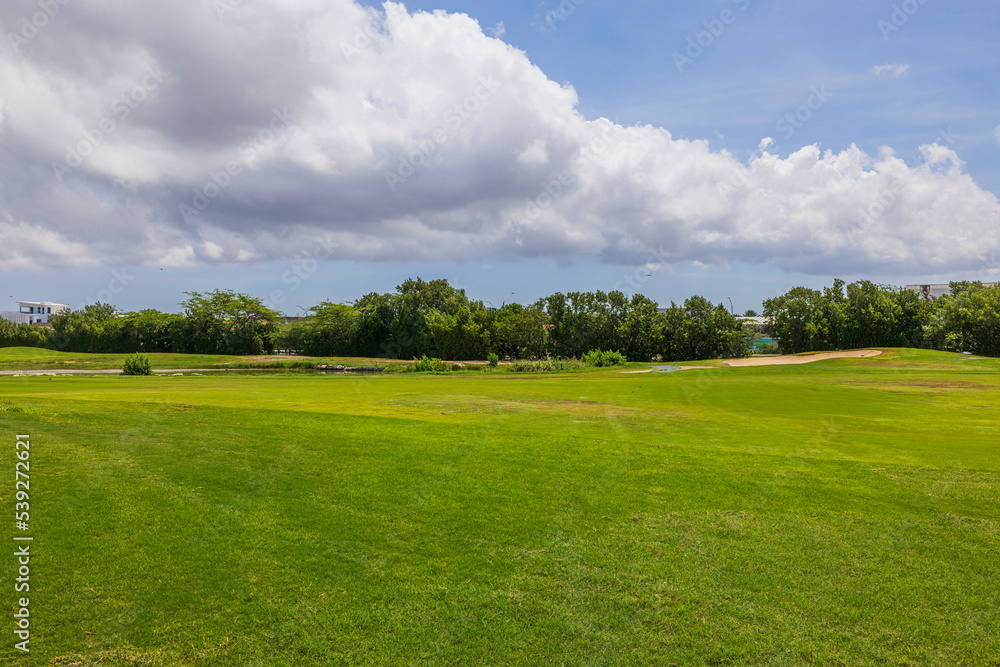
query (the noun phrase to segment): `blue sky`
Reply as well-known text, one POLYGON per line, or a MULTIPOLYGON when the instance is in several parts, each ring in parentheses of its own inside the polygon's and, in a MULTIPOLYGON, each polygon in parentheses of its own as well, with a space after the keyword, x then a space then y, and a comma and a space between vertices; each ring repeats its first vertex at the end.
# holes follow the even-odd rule
MULTIPOLYGON (((532 230, 544 250, 524 252, 484 231, 481 246, 469 234, 442 256, 390 247, 411 224, 390 223, 369 210, 393 204, 392 220, 410 215, 438 233, 460 215, 501 222, 494 204, 514 191, 531 195, 545 170, 510 176, 508 166, 485 175, 474 198, 448 210, 459 176, 425 168, 418 192, 358 194, 359 221, 314 213, 341 207, 358 181, 349 181, 341 195, 322 201, 321 193, 341 187, 297 169, 296 198, 318 201, 311 213, 280 205, 286 190, 266 194, 275 209, 240 228, 237 193, 193 222, 171 219, 173 193, 198 184, 198 166, 187 185, 180 169, 127 181, 132 192, 104 210, 58 203, 79 192, 107 192, 123 173, 146 172, 141 160, 127 155, 129 149, 190 158, 202 140, 226 143, 225 130, 206 129, 220 117, 245 115, 240 91, 206 104, 216 110, 210 121, 163 97, 194 95, 195 75, 144 30, 150 3, 128 4, 134 20, 108 20, 103 37, 126 53, 115 32, 142 44, 175 77, 139 111, 145 132, 113 135, 101 149, 108 157, 20 200, 20 180, 8 175, 0 187, 0 217, 10 224, 1 242, 0 277, 9 296, 77 304, 109 299, 122 309, 175 309, 186 291, 225 287, 267 298, 289 315, 323 300, 347 301, 372 291, 390 291, 406 277, 447 278, 478 299, 528 302, 557 291, 638 289, 664 304, 698 293, 743 311, 795 285, 821 286, 838 277, 900 284, 961 278, 992 279, 999 266, 995 193, 1000 192, 1000 50, 996 47, 1000 13, 992 2, 813 2, 728 0, 681 3, 587 0, 581 3, 535 2, 437 1, 404 3, 410 18, 420 11, 464 13, 479 23, 485 36, 444 21, 396 23, 377 52, 362 50, 366 69, 338 70, 338 82, 353 74, 372 83, 398 75, 400 86, 426 81, 442 86, 428 71, 448 78, 452 45, 463 39, 491 54, 494 35, 517 49, 550 80, 576 90, 576 110, 587 123, 604 117, 623 127, 650 126, 622 155, 668 147, 687 157, 691 142, 708 142, 691 171, 727 153, 744 166, 761 153, 761 140, 771 137, 766 153, 786 161, 774 165, 769 184, 800 165, 792 156, 810 144, 837 154, 856 146, 869 157, 888 145, 910 167, 907 206, 864 231, 872 236, 822 247, 871 196, 845 201, 837 213, 797 209, 795 216, 833 221, 810 237, 800 235, 809 252, 741 250, 735 229, 760 220, 761 212, 744 215, 749 203, 707 214, 691 203, 662 215, 675 197, 656 183, 669 180, 669 164, 658 164, 649 189, 580 204, 548 222, 562 233, 532 230), (643 204, 628 197, 653 203, 635 220, 620 223, 642 239, 628 246, 588 245, 573 236, 577 217, 589 211, 629 211, 643 204), (339 246, 378 246, 380 250, 340 252, 312 264, 310 236, 285 232, 295 224, 353 234, 339 246), (965 166, 931 188, 917 170, 929 161, 919 146, 935 143, 954 152, 965 166), (682 234, 684 209, 703 226, 691 233, 700 240, 722 228, 730 236, 661 261, 652 255, 682 234), (983 238, 977 251, 940 252, 953 225, 965 240, 983 238), (885 235, 901 244, 887 262, 851 248, 885 244, 885 235), (46 260, 31 244, 52 233, 67 250, 46 260), (404 49, 403 24, 437 31, 404 49), (922 208, 936 211, 914 223, 921 233, 911 235, 909 214, 922 208), (175 248, 194 248, 180 260, 175 248)), ((554 92, 551 105, 510 111, 511 121, 485 119, 469 130, 468 159, 503 148, 520 124, 536 125, 556 165, 553 137, 565 123, 564 98, 554 92)), ((5 174, 24 174, 54 161, 39 137, 54 128, 18 126, 10 107, 0 133, 5 174)), ((16 56, 0 55, 0 65, 48 64, 62 54, 57 32, 99 23, 70 6, 16 56)), ((760 189, 794 202, 832 184, 803 177, 760 189)), ((309 138, 339 136, 362 121, 327 111, 322 128, 310 115, 309 138)), ((602 174, 581 182, 584 189, 621 193, 620 177, 602 164, 602 174)), ((259 102, 260 109, 278 105, 314 85, 304 73, 302 85, 259 102)), ((261 44, 262 60, 273 49, 275 69, 289 67, 282 40, 261 44)), ((249 73, 246 82, 220 79, 204 88, 265 89, 249 73)), ((602 212, 593 238, 615 239, 616 218, 602 212)), ((338 0, 329 9, 346 24, 361 20, 351 4, 338 0)), ((220 17, 220 30, 261 19, 235 8, 232 16, 220 17)), ((2 16, 5 33, 34 5, 25 1, 2 16)), ((211 77, 211 58, 219 58, 219 71, 231 65, 226 56, 205 50, 200 62, 211 77)), ((276 160, 275 174, 246 189, 259 191, 291 171, 276 160)), ((413 137, 428 136, 429 126, 410 115, 413 137)), ((292 140, 286 160, 310 161, 292 140)), ((78 84, 99 87, 92 73, 77 72, 78 84)), ((66 67, 52 68, 51 83, 65 82, 66 67)), ((192 27, 178 24, 175 33, 199 40, 192 27)), ((776 233, 766 222, 752 243, 776 233)), ((208 156, 202 174, 225 161, 208 156)), ((472 64, 453 78, 478 76, 472 64)), ((527 98, 539 84, 531 84, 514 97, 527 98)), ((510 54, 510 70, 528 66, 510 54)), ((345 67, 332 50, 330 69, 345 67)), ((892 170, 867 166, 881 177, 892 170)), ((933 169, 952 170, 947 159, 933 169)))
POLYGON ((564 19, 544 20, 547 12, 558 11, 560 2, 499 2, 463 1, 407 4, 408 8, 467 13, 487 28, 503 21, 506 41, 524 51, 552 80, 571 83, 580 95, 580 110, 590 118, 603 116, 626 124, 647 123, 664 127, 676 136, 712 141, 713 148, 725 148, 746 159, 766 136, 774 137, 782 154, 812 143, 838 150, 855 143, 870 153, 887 144, 901 155, 916 158, 918 145, 935 141, 940 129, 954 128, 956 149, 978 181, 993 192, 1000 192, 1000 163, 994 131, 1000 121, 1000 51, 996 39, 1000 25, 1000 12, 994 3, 929 0, 900 28, 885 35, 878 21, 892 21, 894 2, 849 1, 834 3, 747 0, 679 3, 674 2, 586 0, 564 19), (681 74, 672 57, 727 8, 738 18, 681 74), (812 86, 826 85, 834 97, 789 140, 783 140, 775 124, 806 101, 812 86), (872 68, 887 64, 911 65, 904 76, 873 75, 872 68))

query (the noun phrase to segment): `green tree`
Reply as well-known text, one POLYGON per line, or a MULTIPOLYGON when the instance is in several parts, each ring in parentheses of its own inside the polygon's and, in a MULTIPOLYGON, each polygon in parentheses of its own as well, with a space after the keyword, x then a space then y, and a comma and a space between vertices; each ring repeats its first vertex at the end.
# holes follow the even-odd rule
POLYGON ((517 304, 508 304, 496 311, 489 311, 491 315, 490 322, 493 335, 492 348, 501 358, 522 359, 546 359, 548 352, 548 333, 546 327, 549 319, 537 304, 527 307, 517 304))
POLYGON ((367 355, 400 359, 426 356, 446 358, 482 358, 488 350, 489 332, 483 328, 483 302, 470 301, 463 290, 455 288, 443 279, 425 281, 419 278, 404 281, 394 294, 368 294, 353 304, 360 314, 356 339, 356 349, 367 355))
POLYGON ((776 339, 783 353, 790 354, 834 348, 830 343, 829 298, 819 291, 801 287, 795 287, 785 294, 768 300, 764 302, 764 317, 769 319, 768 331, 776 339))
POLYGON ((923 341, 922 332, 926 317, 926 306, 917 293, 906 289, 880 285, 867 281, 861 281, 847 286, 847 298, 844 311, 844 336, 838 347, 845 349, 868 347, 919 347, 923 341))
POLYGON ((207 354, 234 354, 239 355, 273 353, 278 321, 282 315, 267 307, 260 299, 228 290, 215 290, 207 293, 185 292, 190 297, 181 303, 185 311, 186 323, 186 342, 191 348, 185 351, 207 354))
POLYGON ((926 340, 937 348, 969 352, 985 356, 1000 356, 1000 286, 986 287, 980 282, 952 282, 951 294, 943 297, 934 303, 925 328, 926 340))
POLYGON ((609 293, 599 292, 571 292, 565 295, 557 293, 536 303, 536 308, 548 313, 552 327, 550 334, 551 351, 554 355, 562 357, 578 357, 590 350, 597 349, 620 349, 624 342, 621 338, 623 324, 629 312, 630 302, 620 290, 609 293))
POLYGON ((57 348, 63 351, 89 353, 113 353, 121 351, 121 324, 118 310, 111 304, 95 303, 78 310, 67 309, 50 317, 50 323, 53 329, 53 339, 57 348))
POLYGON ((0 347, 25 347, 48 348, 54 347, 52 330, 48 328, 26 324, 14 323, 0 317, 0 347))
POLYGON ((185 318, 178 314, 164 313, 154 309, 147 309, 137 312, 124 313, 120 318, 118 347, 120 352, 182 352, 186 350, 185 336, 185 318))
POLYGON ((749 356, 752 352, 754 332, 726 309, 722 304, 714 305, 703 297, 693 296, 685 301, 682 307, 673 304, 660 318, 663 324, 662 359, 675 361, 720 358, 739 358, 749 356))
POLYGON ((658 305, 643 295, 635 294, 629 302, 621 319, 616 325, 615 338, 619 345, 617 349, 621 351, 629 361, 644 362, 651 361, 655 355, 662 353, 664 334, 664 319, 658 311, 658 305))
POLYGON ((303 353, 312 356, 352 356, 355 352, 355 339, 361 314, 355 307, 325 301, 312 308, 308 318, 303 322, 292 325, 292 331, 300 336, 297 346, 291 346, 292 349, 301 349, 303 353))

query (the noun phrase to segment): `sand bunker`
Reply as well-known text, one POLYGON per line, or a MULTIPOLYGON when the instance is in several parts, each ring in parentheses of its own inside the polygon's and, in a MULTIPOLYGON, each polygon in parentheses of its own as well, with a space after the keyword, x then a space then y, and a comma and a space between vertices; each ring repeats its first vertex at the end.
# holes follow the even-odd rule
MULTIPOLYGON (((784 355, 769 357, 757 357, 724 361, 723 363, 731 367, 744 367, 805 364, 828 359, 853 358, 869 358, 881 355, 883 351, 875 349, 864 349, 838 352, 826 352, 808 353, 797 355, 784 355)), ((622 371, 627 374, 644 374, 658 372, 682 371, 691 370, 712 370, 719 367, 683 365, 685 366, 667 366, 655 367, 647 370, 631 371, 622 371), (671 371, 661 370, 667 368, 671 371)))
POLYGON ((784 355, 773 357, 759 357, 731 360, 724 362, 730 367, 744 367, 759 366, 805 364, 828 359, 853 358, 869 358, 881 355, 883 351, 874 349, 866 349, 864 350, 857 350, 834 352, 811 353, 796 355, 784 355))

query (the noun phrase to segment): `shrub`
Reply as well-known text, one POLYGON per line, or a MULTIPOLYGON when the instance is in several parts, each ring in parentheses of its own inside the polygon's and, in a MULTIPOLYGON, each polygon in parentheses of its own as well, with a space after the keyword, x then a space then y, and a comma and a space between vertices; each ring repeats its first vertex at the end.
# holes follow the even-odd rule
POLYGON ((583 366, 578 360, 574 359, 563 360, 557 359, 535 361, 527 360, 516 360, 504 366, 504 371, 511 373, 519 373, 550 372, 574 370, 583 366))
POLYGON ((593 350, 584 354, 582 358, 583 365, 598 367, 612 366, 624 364, 626 360, 622 354, 616 351, 609 351, 593 350))
POLYGON ((151 363, 146 355, 136 353, 127 355, 121 371, 123 375, 142 376, 147 376, 152 375, 151 363))
POLYGON ((445 372, 449 370, 449 365, 445 362, 437 358, 428 358, 425 354, 420 358, 414 358, 413 370, 416 372, 445 372))
POLYGON ((493 368, 497 367, 499 363, 499 356, 495 353, 490 353, 487 358, 489 366, 493 368))

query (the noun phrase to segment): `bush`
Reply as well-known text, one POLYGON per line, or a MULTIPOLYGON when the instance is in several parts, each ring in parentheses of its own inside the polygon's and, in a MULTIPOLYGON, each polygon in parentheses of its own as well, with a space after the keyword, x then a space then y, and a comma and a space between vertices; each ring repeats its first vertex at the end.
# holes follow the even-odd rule
POLYGON ((626 360, 622 354, 616 351, 609 351, 593 350, 583 355, 582 360, 583 364, 588 366, 599 367, 612 366, 624 364, 626 360))
POLYGON ((3 318, 0 318, 0 347, 21 347, 54 348, 54 332, 49 328, 25 324, 15 324, 3 318))
POLYGON ((428 358, 425 354, 420 358, 414 358, 413 370, 416 372, 445 372, 449 370, 449 365, 445 362, 437 358, 428 358))
POLYGON ((151 365, 148 357, 142 354, 128 354, 122 368, 122 375, 143 376, 147 376, 152 375, 151 365))
POLYGON ((495 353, 490 353, 487 358, 489 366, 493 368, 497 367, 499 363, 499 356, 495 353))
POLYGON ((516 360, 504 366, 503 371, 511 373, 531 373, 552 372, 573 370, 581 368, 583 365, 575 359, 562 360, 556 359, 551 359, 542 361, 522 360, 516 360))

